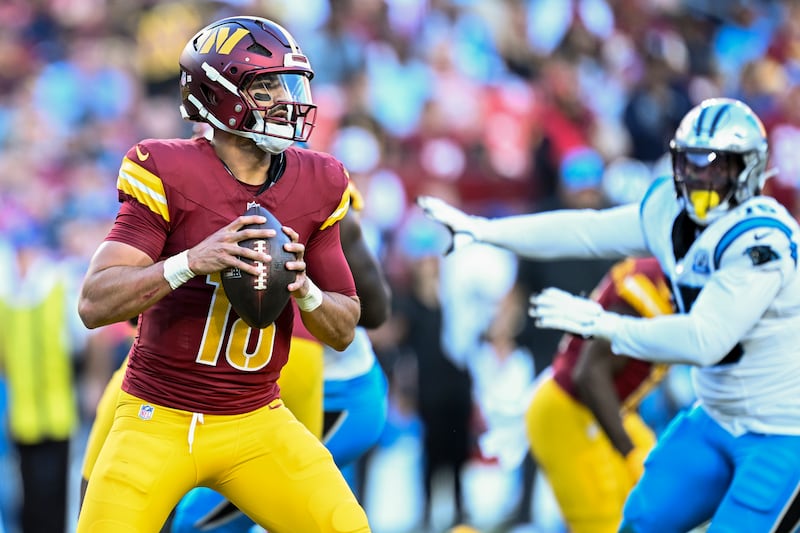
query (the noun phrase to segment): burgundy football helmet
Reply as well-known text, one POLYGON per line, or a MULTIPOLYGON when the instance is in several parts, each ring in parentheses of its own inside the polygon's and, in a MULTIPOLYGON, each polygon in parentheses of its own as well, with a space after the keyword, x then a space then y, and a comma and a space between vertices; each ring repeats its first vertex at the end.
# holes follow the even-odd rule
POLYGON ((313 129, 316 107, 312 101, 309 82, 313 75, 310 63, 288 31, 276 23, 263 18, 238 16, 219 20, 203 28, 187 43, 180 57, 181 76, 180 83, 182 101, 181 114, 185 119, 207 123, 219 129, 251 139, 262 149, 271 153, 280 153, 296 141, 305 142, 313 129))

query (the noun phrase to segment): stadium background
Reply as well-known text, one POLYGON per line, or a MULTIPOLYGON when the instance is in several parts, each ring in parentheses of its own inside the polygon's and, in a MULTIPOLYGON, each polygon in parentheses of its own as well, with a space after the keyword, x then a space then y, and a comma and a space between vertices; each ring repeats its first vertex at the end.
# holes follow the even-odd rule
MULTIPOLYGON (((423 258, 439 256, 448 237, 424 221, 412 205, 417 193, 439 195, 476 214, 491 215, 518 213, 570 205, 601 206, 637 199, 654 176, 670 170, 664 151, 680 116, 703 98, 718 95, 741 97, 765 120, 772 145, 772 164, 779 170, 769 189, 796 214, 800 165, 796 157, 800 126, 800 4, 791 0, 359 0, 170 1, 102 0, 4 0, 0 5, 0 241, 12 248, 32 241, 56 254, 78 276, 112 221, 117 208, 115 182, 121 155, 140 138, 192 135, 191 124, 181 121, 178 111, 177 58, 188 37, 209 21, 232 13, 270 17, 286 26, 300 42, 316 73, 311 89, 318 107, 318 123, 308 147, 333 153, 345 163, 366 199, 363 225, 390 278, 397 298, 412 291, 414 265, 423 258)), ((414 412, 414 370, 402 348, 402 334, 393 321, 372 336, 381 360, 392 379, 392 411, 384 442, 367 464, 365 502, 378 533, 415 531, 420 517, 419 424, 414 412)), ((82 428, 73 437, 76 470, 95 403, 127 340, 124 332, 112 327, 79 335, 73 351, 82 428)), ((520 493, 519 472, 508 473, 479 452, 467 472, 467 501, 475 523, 489 529, 509 519, 520 493)), ((19 498, 12 447, 0 440, 0 507, 8 532, 15 532, 13 508, 19 498)), ((517 525, 517 530, 559 531, 558 519, 543 487, 529 503, 533 525, 517 525)), ((549 345, 527 329, 523 335, 541 372, 550 357, 549 345)), ((447 525, 452 506, 444 489, 436 499, 435 523, 447 525)), ((594 272, 570 268, 560 273, 592 287, 594 272)), ((675 406, 653 402, 651 420, 661 424, 675 406)), ((686 383, 679 374, 669 397, 686 399, 686 383)))

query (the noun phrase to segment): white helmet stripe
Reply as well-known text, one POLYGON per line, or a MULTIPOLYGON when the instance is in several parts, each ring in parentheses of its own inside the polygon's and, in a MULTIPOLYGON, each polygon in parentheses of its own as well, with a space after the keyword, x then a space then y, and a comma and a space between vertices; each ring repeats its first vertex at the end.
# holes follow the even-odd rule
POLYGON ((201 66, 205 72, 209 80, 217 82, 233 94, 238 95, 238 88, 218 71, 207 63, 203 62, 201 66))

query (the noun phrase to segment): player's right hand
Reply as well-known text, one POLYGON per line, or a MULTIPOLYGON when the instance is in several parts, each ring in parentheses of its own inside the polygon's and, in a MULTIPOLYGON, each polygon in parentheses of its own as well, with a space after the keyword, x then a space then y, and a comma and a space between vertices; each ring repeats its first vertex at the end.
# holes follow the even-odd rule
POLYGON ((421 208, 427 217, 445 226, 452 234, 452 242, 450 248, 444 253, 447 254, 460 247, 476 241, 481 241, 481 228, 488 220, 482 217, 469 215, 438 198, 430 196, 418 196, 416 200, 417 205, 421 208))
POLYGON ((535 320, 535 326, 544 329, 556 329, 587 338, 599 337, 612 341, 621 319, 618 314, 605 311, 599 303, 590 299, 574 295, 555 287, 549 287, 536 294, 532 295, 529 300, 530 305, 528 314, 535 320))
POLYGON ((256 262, 266 263, 272 260, 271 255, 243 246, 239 246, 239 242, 250 239, 272 239, 276 234, 276 230, 252 226, 265 223, 264 217, 257 215, 242 215, 212 234, 189 250, 189 259, 191 270, 198 275, 203 275, 220 271, 231 267, 240 269, 254 276, 259 276, 261 267, 256 262), (242 261, 243 257, 250 261, 242 261))

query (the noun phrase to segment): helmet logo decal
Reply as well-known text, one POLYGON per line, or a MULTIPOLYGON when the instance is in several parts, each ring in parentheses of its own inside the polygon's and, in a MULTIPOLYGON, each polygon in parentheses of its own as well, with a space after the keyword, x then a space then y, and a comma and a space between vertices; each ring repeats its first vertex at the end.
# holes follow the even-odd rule
MULTIPOLYGON (((729 109, 730 105, 723 105, 717 112, 712 120, 708 130, 708 136, 712 138, 721 119, 729 109)), ((701 113, 697 121, 695 134, 699 136, 701 135, 703 129, 702 127, 706 113, 710 109, 706 108, 701 111, 701 113)))
POLYGON ((232 35, 229 35, 229 26, 223 26, 212 32, 211 31, 197 53, 204 54, 210 53, 213 46, 215 52, 222 55, 230 54, 232 50, 244 36, 250 33, 248 30, 241 28, 236 29, 232 35))

